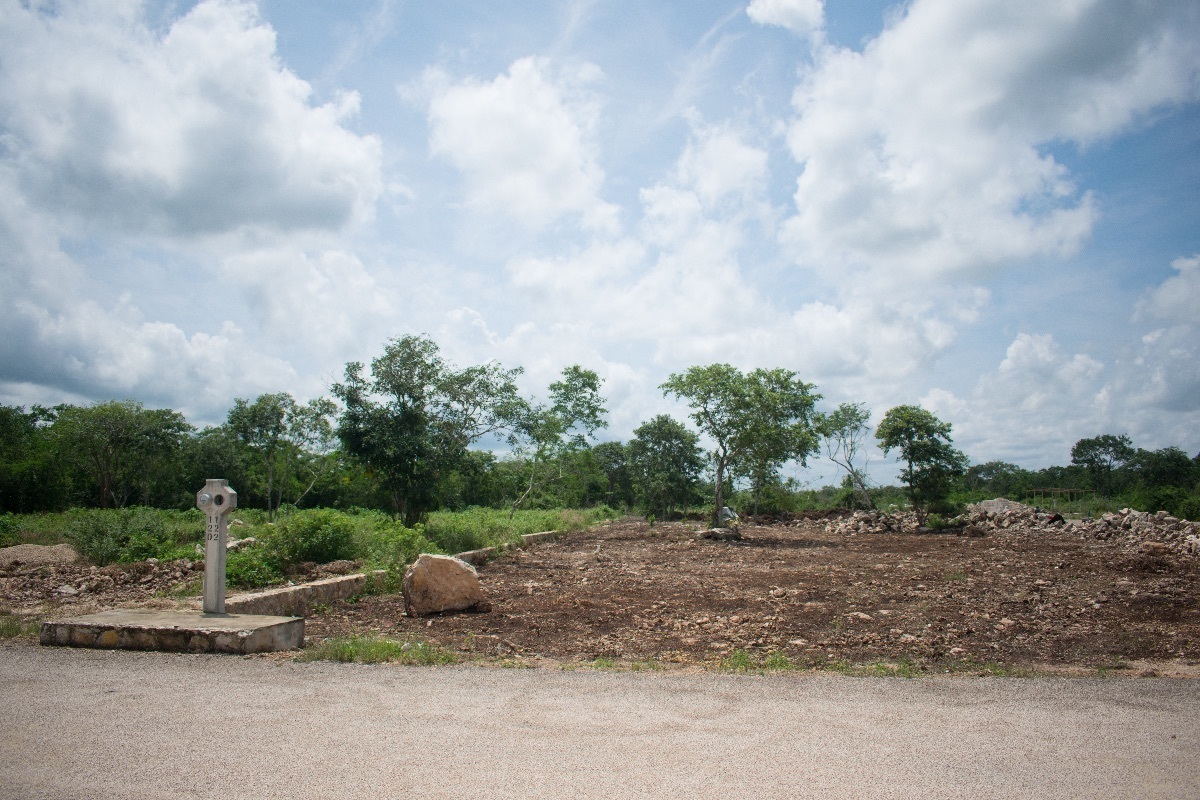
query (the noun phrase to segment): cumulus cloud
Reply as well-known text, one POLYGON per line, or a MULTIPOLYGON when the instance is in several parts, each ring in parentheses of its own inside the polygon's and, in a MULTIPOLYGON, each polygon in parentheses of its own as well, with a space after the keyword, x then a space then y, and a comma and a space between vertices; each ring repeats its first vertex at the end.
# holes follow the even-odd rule
POLYGON ((178 408, 202 421, 219 420, 232 397, 287 387, 298 393, 321 391, 315 374, 300 376, 288 358, 302 341, 316 357, 328 355, 328 345, 352 338, 343 328, 369 318, 380 293, 357 260, 328 247, 309 248, 314 239, 370 218, 381 184, 381 142, 347 128, 360 102, 353 92, 321 105, 313 101, 311 87, 279 62, 273 30, 259 19, 255 5, 237 0, 207 0, 161 25, 144 3, 81 1, 51 4, 6 4, 0 16, 0 237, 0 396, 16 401, 127 397, 178 408), (210 313, 179 313, 205 304, 210 313), (247 299, 255 314, 244 320, 247 299))
POLYGON ((603 77, 599 68, 591 64, 557 68, 546 58, 520 58, 503 74, 488 82, 471 79, 455 82, 438 69, 426 72, 423 89, 427 91, 431 151, 452 163, 464 176, 469 203, 482 211, 516 220, 532 228, 545 227, 568 215, 576 216, 590 231, 615 232, 618 227, 617 208, 599 198, 605 175, 599 164, 594 135, 599 110, 597 98, 589 89, 603 77))
POLYGON ((1196 97, 1200 45, 1192 34, 1200 18, 1194 4, 1108 0, 1014 3, 1009 0, 917 0, 862 52, 828 47, 794 95, 795 116, 787 136, 791 153, 803 169, 794 194, 796 209, 783 236, 797 262, 834 276, 856 269, 888 293, 957 276, 977 276, 1018 259, 1073 254, 1089 234, 1097 216, 1094 200, 1044 148, 1054 141, 1087 142, 1119 132, 1134 119, 1162 105, 1196 97))
POLYGON ((10 4, 0 23, 0 50, 5 53, 0 79, 0 111, 5 133, 0 157, 14 169, 17 190, 39 207, 89 225, 115 226, 127 232, 161 234, 220 232, 242 226, 264 226, 271 229, 336 228, 369 215, 380 189, 380 142, 374 137, 356 135, 343 125, 358 110, 358 95, 348 92, 329 104, 313 105, 311 86, 281 65, 276 54, 274 31, 259 20, 255 5, 237 0, 205 0, 162 32, 149 26, 142 3, 81 1, 54 5, 10 4))
POLYGON ((820 32, 824 23, 824 0, 752 0, 746 10, 751 19, 760 24, 781 26, 800 36, 814 36, 820 32))

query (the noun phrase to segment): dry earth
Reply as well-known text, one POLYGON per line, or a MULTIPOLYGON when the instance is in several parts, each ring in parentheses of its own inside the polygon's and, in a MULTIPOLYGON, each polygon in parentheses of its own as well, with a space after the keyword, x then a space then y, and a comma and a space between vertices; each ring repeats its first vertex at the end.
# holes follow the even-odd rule
POLYGON ((590 661, 702 663, 744 650, 759 660, 778 652, 797 665, 891 662, 930 671, 988 665, 1130 669, 1140 672, 1190 673, 1200 662, 1200 561, 1174 552, 1148 554, 1118 542, 1087 539, 1069 531, 998 530, 972 536, 930 532, 848 535, 818 518, 777 524, 743 526, 742 542, 697 540, 692 525, 623 521, 503 556, 480 571, 493 611, 413 619, 403 615, 401 597, 382 595, 341 603, 307 622, 307 635, 317 637, 371 633, 422 638, 461 652, 503 657, 513 655, 569 662, 590 661))
MULTIPOLYGON (((1068 525, 861 533, 845 520, 814 518, 742 526, 742 542, 697 540, 694 524, 625 520, 504 554, 479 570, 492 609, 490 613, 407 618, 401 596, 385 594, 338 602, 306 619, 306 634, 311 640, 361 634, 419 638, 486 661, 541 663, 710 664, 743 650, 755 664, 781 653, 794 665, 895 664, 918 671, 1105 669, 1148 675, 1200 674, 1200 557, 1122 539, 1096 539, 1068 525)), ((116 605, 170 605, 200 578, 193 563, 181 562, 94 567, 19 563, 0 565, 0 612, 55 617, 116 605)))

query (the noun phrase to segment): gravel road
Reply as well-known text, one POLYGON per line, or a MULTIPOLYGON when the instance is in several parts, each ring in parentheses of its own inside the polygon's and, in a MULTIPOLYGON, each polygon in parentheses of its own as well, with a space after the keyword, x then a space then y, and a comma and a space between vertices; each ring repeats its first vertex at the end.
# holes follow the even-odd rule
POLYGON ((1104 679, 869 679, 816 675, 747 676, 707 674, 571 672, 468 667, 424 668, 281 662, 269 659, 60 649, 0 644, 0 798, 465 798, 678 798, 704 794, 732 798, 1200 798, 1200 681, 1104 679))

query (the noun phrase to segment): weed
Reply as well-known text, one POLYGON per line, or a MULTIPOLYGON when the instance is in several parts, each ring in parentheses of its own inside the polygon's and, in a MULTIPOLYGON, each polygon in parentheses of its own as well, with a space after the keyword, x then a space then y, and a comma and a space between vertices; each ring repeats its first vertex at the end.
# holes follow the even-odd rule
POLYGON ((616 669, 618 665, 615 660, 607 657, 597 657, 590 664, 591 668, 601 670, 611 670, 616 669))
POLYGON ((948 573, 945 577, 946 580, 952 582, 960 582, 966 580, 967 576, 965 572, 961 571, 953 571, 948 573))
POLYGON ((368 663, 395 663, 414 666, 424 666, 454 664, 459 660, 456 654, 437 645, 409 637, 402 641, 374 636, 355 636, 344 638, 327 639, 305 650, 300 659, 304 661, 325 660, 343 662, 368 663))
POLYGON ((732 652, 720 662, 722 671, 733 672, 745 672, 753 670, 756 666, 750 654, 746 650, 738 649, 732 652))
POLYGON ((7 613, 0 613, 0 639, 10 639, 36 636, 40 629, 40 621, 34 618, 29 618, 7 613))
POLYGON ((763 662, 763 668, 770 671, 787 671, 795 669, 795 665, 787 655, 778 651, 776 651, 769 654, 763 662))

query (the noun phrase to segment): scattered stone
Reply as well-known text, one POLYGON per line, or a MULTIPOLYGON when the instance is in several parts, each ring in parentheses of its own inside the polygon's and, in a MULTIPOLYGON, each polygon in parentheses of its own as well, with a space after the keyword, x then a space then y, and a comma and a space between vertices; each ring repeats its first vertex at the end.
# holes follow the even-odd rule
POLYGON ((406 613, 410 616, 421 616, 449 611, 490 611, 490 605, 484 596, 475 568, 464 561, 448 556, 421 554, 415 563, 406 572, 402 584, 406 613))
POLYGON ((255 537, 247 537, 240 539, 231 539, 227 541, 226 548, 227 552, 232 552, 245 549, 254 545, 258 542, 255 537))
MULTIPOLYGON (((1174 517, 1165 512, 1147 513, 1126 508, 1114 513, 1105 514, 1099 519, 1066 520, 1059 514, 1000 498, 969 506, 965 513, 950 522, 959 527, 962 535, 977 537, 998 531, 1021 535, 1033 535, 1066 530, 1085 538, 1114 541, 1124 545, 1127 550, 1158 556, 1173 555, 1200 556, 1200 527, 1196 523, 1174 517)), ((826 522, 826 532, 847 536, 888 533, 921 533, 915 514, 874 511, 857 511, 849 515, 826 522)))
POLYGON ((734 528, 719 528, 698 531, 696 535, 697 539, 704 539, 720 541, 737 541, 742 539, 741 534, 739 530, 734 528))

